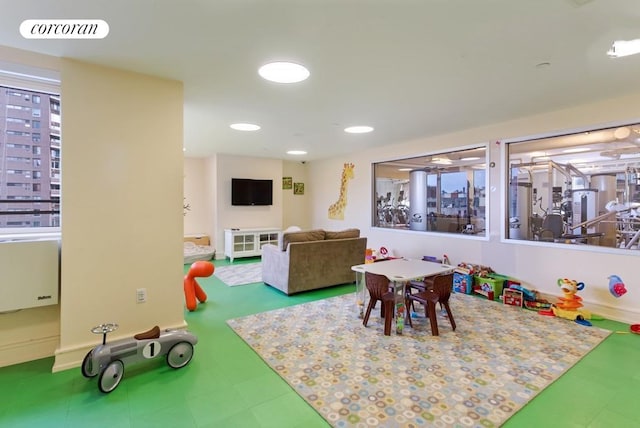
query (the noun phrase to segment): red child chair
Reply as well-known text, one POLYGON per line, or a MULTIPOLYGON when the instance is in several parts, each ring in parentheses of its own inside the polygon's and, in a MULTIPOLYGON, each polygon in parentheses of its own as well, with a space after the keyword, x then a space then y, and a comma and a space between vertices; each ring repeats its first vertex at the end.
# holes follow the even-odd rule
POLYGON ((194 311, 197 306, 197 301, 202 303, 206 301, 207 295, 200 286, 195 278, 200 277, 208 277, 212 275, 215 269, 213 263, 206 261, 197 261, 192 264, 187 274, 184 278, 184 290, 187 309, 190 311, 194 311))

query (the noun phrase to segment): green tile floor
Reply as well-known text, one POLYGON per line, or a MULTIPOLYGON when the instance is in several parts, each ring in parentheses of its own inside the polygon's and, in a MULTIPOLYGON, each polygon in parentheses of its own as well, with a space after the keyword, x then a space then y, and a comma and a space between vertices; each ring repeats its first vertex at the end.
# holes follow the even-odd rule
MULTIPOLYGON (((239 427, 308 428, 329 426, 326 422, 252 351, 224 322, 228 319, 351 292, 354 285, 340 286, 289 297, 263 284, 228 287, 214 277, 198 279, 210 298, 195 311, 184 313, 190 329, 199 339, 192 362, 183 369, 173 370, 163 361, 126 366, 123 380, 115 391, 106 395, 99 392, 96 379, 85 379, 78 368, 52 374, 53 357, 31 362, 0 368, 0 427, 221 427, 239 427)), ((613 334, 562 377, 546 389, 506 423, 504 427, 605 427, 610 428, 640 426, 640 412, 636 406, 640 395, 640 335, 628 334, 613 334)), ((616 331, 628 331, 628 325, 610 321, 595 321, 594 325, 616 331)), ((255 259, 240 259, 233 263, 255 262, 255 259)), ((216 266, 227 265, 226 261, 215 261, 216 266)))

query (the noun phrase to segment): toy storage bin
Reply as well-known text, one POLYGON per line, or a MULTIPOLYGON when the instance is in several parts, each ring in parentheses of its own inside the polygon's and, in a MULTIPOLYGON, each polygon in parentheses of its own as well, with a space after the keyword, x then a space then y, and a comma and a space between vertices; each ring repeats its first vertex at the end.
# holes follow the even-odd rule
MULTIPOLYGON (((488 274, 489 277, 494 279, 501 280, 502 282, 502 286, 500 290, 497 294, 500 296, 505 288, 508 288, 508 286, 510 282, 514 282, 515 283, 511 278, 505 275, 500 274, 493 272, 495 273, 492 273, 488 274)), ((494 300, 499 300, 497 296, 494 300)))
POLYGON ((454 292, 458 293, 471 294, 472 290, 473 282, 473 275, 458 272, 454 272, 453 277, 453 288, 454 292))
POLYGON ((503 287, 505 281, 505 277, 494 278, 495 274, 491 274, 486 277, 474 276, 473 291, 474 294, 478 294, 484 296, 490 300, 499 300, 499 296, 501 295, 503 287))
POLYGON ((521 285, 521 281, 518 280, 513 278, 507 278, 504 284, 503 289, 507 289, 508 288, 512 285, 521 285))
POLYGON ((514 289, 504 288, 502 298, 503 304, 521 307, 523 306, 523 301, 524 301, 522 292, 514 289))

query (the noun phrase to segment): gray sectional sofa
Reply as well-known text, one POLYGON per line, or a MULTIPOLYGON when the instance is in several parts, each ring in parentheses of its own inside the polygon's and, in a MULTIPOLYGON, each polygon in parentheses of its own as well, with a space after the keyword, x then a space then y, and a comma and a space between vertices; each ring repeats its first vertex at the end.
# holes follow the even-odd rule
POLYGON ((320 229, 283 233, 277 245, 269 244, 262 246, 262 278, 264 283, 277 289, 289 295, 301 292, 340 284, 351 283, 355 282, 355 272, 351 270, 351 266, 364 263, 367 237, 360 237, 360 229, 349 229, 341 231, 327 231, 320 229))

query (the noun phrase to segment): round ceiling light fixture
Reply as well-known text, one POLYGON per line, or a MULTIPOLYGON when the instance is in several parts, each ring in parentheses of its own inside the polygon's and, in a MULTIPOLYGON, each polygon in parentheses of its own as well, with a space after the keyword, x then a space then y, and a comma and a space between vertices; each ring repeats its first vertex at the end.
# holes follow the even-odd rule
POLYGON ((367 133, 371 132, 375 129, 374 128, 370 126, 351 126, 344 129, 345 132, 350 133, 358 134, 363 133, 367 133))
POLYGON ((310 75, 309 69, 299 64, 291 62, 272 62, 264 65, 259 68, 258 72, 260 76, 267 80, 278 83, 297 83, 306 80, 310 75))
POLYGON ((249 123, 235 123, 230 125, 230 128, 241 131, 256 131, 262 128, 258 125, 249 123))

